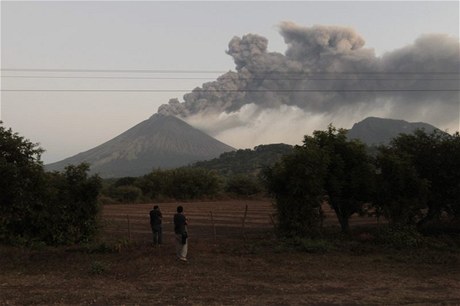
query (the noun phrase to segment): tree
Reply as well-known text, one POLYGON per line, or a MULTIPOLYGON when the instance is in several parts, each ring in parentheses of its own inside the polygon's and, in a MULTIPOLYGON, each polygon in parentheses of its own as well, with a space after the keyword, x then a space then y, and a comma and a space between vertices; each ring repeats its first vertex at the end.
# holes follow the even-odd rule
POLYGON ((201 168, 195 168, 183 167, 181 168, 166 170, 155 170, 139 179, 135 184, 141 189, 144 195, 153 199, 161 196, 176 199, 184 200, 216 195, 221 189, 221 181, 219 176, 213 171, 206 170, 201 168))
POLYGON ((89 164, 84 163, 76 166, 72 165, 66 167, 63 173, 58 172, 48 173, 48 192, 47 197, 46 213, 40 220, 39 225, 42 229, 42 239, 51 244, 62 244, 75 243, 90 240, 96 233, 98 228, 97 217, 99 211, 99 207, 97 199, 101 188, 101 180, 97 175, 88 176, 89 168, 89 164))
POLYGON ((375 160, 378 171, 375 197, 373 203, 378 215, 382 215, 389 221, 391 226, 398 226, 415 225, 422 215, 422 210, 426 208, 426 203, 428 191, 428 181, 421 178, 408 156, 401 155, 393 149, 381 146, 375 160))
POLYGON ((327 162, 327 158, 317 146, 312 143, 307 146, 296 146, 291 154, 286 155, 278 162, 274 165, 264 169, 261 176, 269 193, 274 197, 275 201, 276 215, 278 223, 278 229, 281 234, 292 237, 301 237, 317 235, 320 229, 321 219, 322 218, 321 207, 323 192, 323 180, 326 174, 327 162))
POLYGON ((340 223, 343 232, 347 232, 349 228, 349 219, 353 214, 363 211, 364 204, 371 201, 374 188, 375 169, 367 153, 365 145, 356 140, 349 141, 346 136, 346 129, 337 129, 330 125, 327 131, 315 131, 312 136, 305 136, 302 146, 296 147, 294 153, 283 158, 282 162, 267 170, 265 174, 265 179, 268 190, 275 198, 281 228, 288 232, 293 230, 305 234, 308 228, 314 228, 315 222, 318 218, 321 201, 326 199, 335 212, 340 223))
POLYGON ((97 199, 100 187, 100 180, 97 176, 87 177, 89 166, 84 164, 77 166, 69 166, 64 173, 45 173, 40 157, 43 150, 35 144, 0 125, 0 240, 6 242, 39 240, 51 244, 71 243, 91 239, 97 231, 97 214, 98 210, 97 199))
POLYGON ((0 228, 0 239, 7 240, 12 237, 25 236, 31 235, 34 229, 31 226, 35 217, 34 213, 41 210, 44 206, 43 199, 44 186, 45 182, 44 177, 44 173, 40 157, 43 151, 38 145, 33 143, 9 129, 5 129, 0 121, 0 228))
POLYGON ((221 189, 221 184, 220 179, 215 172, 206 170, 201 168, 190 168, 184 167, 167 171, 166 183, 163 191, 166 196, 181 200, 194 199, 206 196, 215 196, 221 189))
POLYGON ((260 184, 257 179, 251 176, 247 175, 240 174, 232 176, 227 180, 225 189, 227 193, 228 192, 233 193, 237 195, 241 195, 246 196, 253 195, 258 193, 262 191, 260 184))
POLYGON ((346 136, 346 130, 342 129, 337 129, 330 124, 327 131, 314 131, 313 137, 305 136, 304 141, 304 147, 308 147, 314 145, 318 146, 324 155, 328 157, 328 162, 324 185, 324 191, 330 205, 334 210, 341 226, 342 232, 348 232, 349 228, 349 218, 354 214, 363 211, 363 205, 371 200, 374 189, 374 179, 375 171, 370 158, 367 153, 365 145, 356 140, 348 140, 346 136))
POLYGON ((458 132, 452 135, 436 130, 433 133, 429 134, 422 130, 418 130, 411 134, 402 134, 391 141, 390 148, 400 156, 407 156, 416 170, 419 176, 427 181, 429 185, 427 200, 428 211, 419 222, 418 226, 422 226, 430 221, 439 218, 444 211, 459 219, 460 185, 460 137, 458 132))
POLYGON ((166 181, 165 177, 167 172, 162 170, 158 169, 141 177, 136 181, 135 185, 141 189, 144 196, 153 199, 157 198, 162 194, 165 187, 166 181))
POLYGON ((445 179, 448 183, 448 185, 444 185, 445 189, 445 193, 444 197, 445 201, 445 208, 447 213, 454 217, 454 220, 458 223, 460 223, 460 133, 456 132, 455 134, 448 138, 448 140, 443 143, 441 156, 443 156, 445 169, 447 170, 445 174, 445 179))

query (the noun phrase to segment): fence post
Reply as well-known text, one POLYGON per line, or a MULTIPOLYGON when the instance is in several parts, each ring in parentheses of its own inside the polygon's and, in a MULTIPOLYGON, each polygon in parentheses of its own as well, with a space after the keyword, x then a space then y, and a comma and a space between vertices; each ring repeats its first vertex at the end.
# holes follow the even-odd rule
POLYGON ((214 242, 216 242, 216 230, 215 223, 213 218, 213 214, 211 210, 210 213, 211 219, 213 230, 213 234, 214 242))
POLYGON ((268 214, 271 222, 274 228, 275 229, 276 229, 276 225, 275 221, 273 217, 273 214, 268 214))
POLYGON ((248 206, 246 203, 245 209, 244 216, 242 220, 242 233, 245 238, 245 224, 248 210, 248 206))
POLYGON ((130 220, 129 215, 127 215, 128 229, 128 240, 131 241, 131 233, 130 224, 130 220))

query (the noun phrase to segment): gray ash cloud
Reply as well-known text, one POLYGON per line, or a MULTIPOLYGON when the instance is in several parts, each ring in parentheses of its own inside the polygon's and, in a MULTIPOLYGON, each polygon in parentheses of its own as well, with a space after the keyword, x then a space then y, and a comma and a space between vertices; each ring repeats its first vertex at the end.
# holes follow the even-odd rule
POLYGON ((439 113, 433 114, 434 120, 458 121, 460 53, 458 39, 441 34, 433 34, 421 36, 412 44, 387 53, 380 57, 376 56, 373 49, 365 48, 365 41, 354 29, 336 26, 323 26, 303 27, 290 22, 283 22, 278 29, 288 47, 285 54, 268 51, 268 40, 262 36, 251 34, 232 38, 228 46, 227 54, 233 58, 236 71, 227 72, 212 82, 205 83, 183 97, 183 102, 173 99, 158 108, 159 113, 178 116, 186 119, 195 116, 237 113, 249 105, 254 106, 260 111, 285 107, 294 107, 308 114, 326 116, 330 119, 344 111, 357 110, 372 114, 372 108, 386 109, 387 116, 409 117, 415 113, 425 113, 436 108, 439 113), (451 88, 458 91, 441 91, 451 88), (349 90, 357 90, 363 92, 349 92, 349 90))

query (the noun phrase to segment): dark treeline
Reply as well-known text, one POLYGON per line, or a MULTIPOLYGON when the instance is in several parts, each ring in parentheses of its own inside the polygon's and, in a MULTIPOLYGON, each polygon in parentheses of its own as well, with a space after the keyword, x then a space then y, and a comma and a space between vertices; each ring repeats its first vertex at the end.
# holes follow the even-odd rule
POLYGON ((446 220, 454 224, 460 221, 460 137, 458 133, 451 135, 437 130, 429 134, 420 129, 411 134, 401 134, 388 144, 370 148, 358 140, 347 139, 347 130, 330 127, 325 131, 315 131, 312 136, 304 136, 303 145, 295 147, 283 144, 267 145, 222 154, 219 158, 197 163, 191 166, 168 170, 155 170, 143 177, 127 177, 105 181, 102 199, 105 203, 118 203, 205 199, 233 196, 270 196, 274 198, 278 228, 286 236, 307 236, 318 232, 322 223, 321 205, 327 203, 334 210, 343 232, 349 232, 349 218, 355 214, 368 215, 387 220, 392 227, 413 226, 420 228, 431 222, 446 220))
POLYGON ((96 176, 88 176, 89 165, 69 166, 62 173, 54 172, 45 172, 40 157, 43 150, 35 144, 0 125, 0 242, 15 244, 25 244, 33 242, 44 243, 53 245, 75 243, 92 240, 97 231, 98 197, 102 181, 96 176))
POLYGON ((100 205, 106 203, 133 203, 174 200, 196 200, 256 196, 271 196, 274 200, 278 233, 285 237, 315 238, 322 235, 322 205, 329 205, 335 212, 343 233, 350 233, 349 218, 356 214, 365 214, 387 220, 390 228, 406 228, 419 232, 431 224, 447 224, 458 232, 460 221, 460 133, 452 135, 438 131, 428 134, 421 129, 412 134, 401 134, 386 145, 370 149, 358 140, 348 140, 344 129, 337 129, 331 126, 325 131, 315 131, 312 136, 305 136, 303 144, 295 147, 281 144, 260 146, 250 149, 221 154, 220 158, 186 167, 166 170, 157 169, 142 177, 127 177, 102 181, 98 176, 88 176, 89 165, 68 166, 63 172, 45 172, 40 157, 43 150, 35 144, 0 125, 0 241, 10 243, 38 241, 48 244, 67 244, 91 240, 98 231, 98 214, 100 205))
POLYGON ((343 232, 349 232, 349 218, 355 214, 370 214, 378 218, 383 217, 389 222, 390 228, 409 228, 413 230, 422 230, 424 226, 438 222, 444 222, 458 229, 460 218, 460 136, 458 132, 452 135, 438 131, 428 134, 419 129, 412 134, 401 134, 386 145, 369 150, 360 141, 347 139, 345 130, 330 126, 327 131, 315 131, 313 136, 305 136, 303 145, 295 147, 293 153, 284 156, 281 161, 263 171, 263 179, 268 191, 275 199, 279 230, 283 235, 293 237, 311 237, 320 234, 322 214, 321 205, 326 201, 335 212, 343 232))
POLYGON ((259 145, 252 149, 242 149, 221 154, 219 158, 198 162, 190 166, 167 170, 157 169, 146 175, 139 177, 127 177, 105 180, 101 200, 105 203, 122 203, 179 200, 188 200, 230 197, 243 197, 259 195, 263 195, 265 191, 259 176, 264 168, 272 165, 278 161, 286 154, 292 152, 293 146, 282 144, 259 145))

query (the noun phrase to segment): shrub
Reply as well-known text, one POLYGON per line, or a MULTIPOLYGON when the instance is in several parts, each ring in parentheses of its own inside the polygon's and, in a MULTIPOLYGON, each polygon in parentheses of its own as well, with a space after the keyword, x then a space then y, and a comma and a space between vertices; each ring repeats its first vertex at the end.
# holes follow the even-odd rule
POLYGON ((262 191, 262 189, 259 183, 255 178, 245 175, 235 175, 228 179, 226 183, 225 191, 238 195, 245 196, 253 195, 258 193, 262 191))
POLYGON ((106 264, 100 261, 94 261, 91 263, 90 274, 96 275, 100 275, 104 273, 108 270, 108 268, 106 264))
POLYGON ((50 244, 64 244, 88 240, 95 236, 97 229, 98 204, 97 199, 101 185, 100 180, 97 176, 88 177, 89 166, 85 164, 67 167, 63 173, 56 172, 46 173, 40 160, 41 148, 15 133, 0 126, 0 240, 7 243, 28 245, 45 243, 50 244))
POLYGON ((142 191, 145 196, 152 199, 165 198, 171 198, 181 200, 198 199, 196 198, 211 197, 217 195, 222 189, 221 179, 215 172, 198 168, 190 168, 185 167, 169 170, 156 170, 151 173, 140 178, 136 183, 142 191))
POLYGON ((110 195, 110 196, 123 203, 129 203, 136 202, 140 199, 142 195, 142 191, 140 188, 130 185, 121 185, 123 186, 116 187, 111 190, 110 195))
POLYGON ((290 240, 288 240, 288 243, 294 247, 296 249, 303 252, 312 253, 326 253, 335 249, 334 245, 330 241, 322 239, 300 238, 297 237, 290 240))
POLYGON ((398 249, 407 249, 416 248, 420 247, 424 245, 424 238, 422 234, 418 232, 416 228, 412 226, 401 226, 397 227, 386 227, 382 228, 378 234, 377 241, 391 247, 398 249))
POLYGON ((44 211, 38 215, 37 225, 39 228, 40 238, 50 244, 66 244, 92 240, 98 229, 98 221, 97 217, 99 212, 98 197, 101 186, 101 179, 97 176, 88 176, 89 164, 82 164, 77 166, 68 166, 63 173, 55 172, 48 174, 47 204, 44 211))
POLYGON ((274 196, 278 229, 282 235, 289 237, 312 237, 318 235, 320 230, 322 214, 320 209, 323 191, 323 185, 326 167, 326 161, 322 153, 317 146, 313 145, 306 147, 296 147, 292 153, 283 157, 282 160, 271 167, 264 169, 261 177, 270 195, 274 196))

